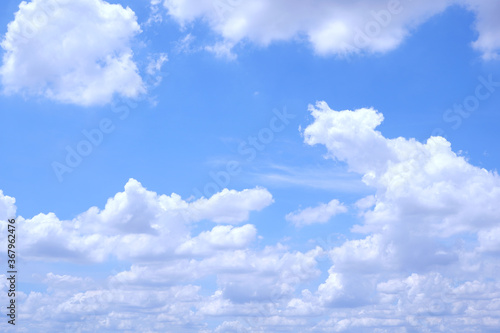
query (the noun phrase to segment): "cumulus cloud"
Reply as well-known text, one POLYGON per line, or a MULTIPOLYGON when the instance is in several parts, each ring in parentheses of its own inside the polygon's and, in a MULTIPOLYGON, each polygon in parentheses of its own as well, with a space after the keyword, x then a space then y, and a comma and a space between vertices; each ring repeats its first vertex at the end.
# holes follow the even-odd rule
POLYGON ((1 45, 4 50, 3 63, 0 69, 1 82, 6 93, 20 93, 27 96, 43 96, 60 102, 86 106, 106 104, 110 102, 115 94, 131 98, 136 97, 145 92, 145 88, 132 57, 131 39, 141 31, 135 14, 130 8, 100 0, 79 0, 75 1, 57 0, 35 0, 21 3, 13 21, 9 23, 1 45))
MULTIPOLYGON (((256 238, 257 230, 251 223, 242 226, 220 225, 193 235, 194 224, 203 220, 241 222, 249 218, 249 214, 241 210, 259 210, 272 203, 272 197, 267 190, 259 188, 240 191, 224 190, 208 199, 204 198, 188 202, 175 195, 160 195, 145 188, 136 180, 130 179, 123 190, 108 200, 103 209, 93 207, 71 220, 60 220, 52 213, 38 215, 32 218, 17 217, 17 232, 23 235, 23 242, 19 242, 18 250, 28 262, 62 260, 68 263, 106 262, 113 257, 131 265, 129 270, 111 271, 106 279, 95 279, 84 273, 79 276, 49 272, 39 282, 47 288, 42 292, 19 293, 18 300, 23 313, 29 313, 31 320, 24 328, 39 331, 92 331, 109 330, 154 331, 161 330, 190 331, 186 326, 201 332, 203 317, 234 312, 234 303, 244 313, 261 314, 256 303, 291 294, 299 284, 318 276, 316 257, 322 252, 319 248, 308 252, 290 251, 282 245, 267 247, 261 250, 250 250, 251 244, 256 238), (203 296, 198 281, 211 277, 217 277, 217 288, 212 296, 203 296), (151 324, 140 324, 139 311, 151 324), (44 323, 49 319, 53 322, 48 327, 44 323), (161 285, 161 292, 156 291, 161 285)), ((0 200, 15 215, 14 199, 3 195, 0 200)), ((232 327, 222 323, 218 331, 232 327)), ((6 221, 1 221, 2 230, 6 228, 6 221)), ((5 282, 2 287, 5 300, 6 291, 5 282)))
POLYGON ((499 291, 494 272, 500 263, 489 255, 499 250, 495 241, 500 220, 500 210, 496 204, 500 198, 500 178, 497 173, 476 167, 452 151, 450 143, 441 137, 431 137, 425 143, 403 138, 385 138, 376 128, 383 120, 383 115, 374 109, 333 111, 324 101, 308 107, 315 121, 304 130, 304 141, 311 145, 320 144, 326 147, 328 157, 345 163, 351 171, 361 174, 366 185, 375 189, 375 194, 358 200, 356 206, 360 209, 362 222, 351 230, 368 236, 350 240, 328 250, 332 263, 327 280, 318 287, 311 302, 334 308, 365 307, 365 314, 361 316, 342 310, 347 319, 330 319, 317 325, 318 330, 349 331, 358 332, 379 327, 398 327, 404 330, 416 329, 434 331, 447 327, 464 331, 464 327, 488 330, 499 325, 499 318, 489 310, 485 310, 481 301, 468 299, 464 290, 474 290, 491 301, 499 291), (398 313, 409 315, 387 317, 383 311, 397 311, 389 305, 398 303, 398 313), (456 320, 468 323, 457 327, 456 320), (404 272, 414 272, 406 277, 404 272))
POLYGON ((200 19, 207 23, 223 40, 207 48, 219 55, 224 55, 234 58, 231 48, 238 43, 247 40, 263 46, 278 41, 306 39, 317 54, 324 55, 334 54, 341 55, 364 52, 385 52, 396 48, 420 24, 454 4, 462 5, 476 13, 476 28, 480 35, 474 43, 474 47, 483 53, 484 58, 495 58, 500 47, 496 16, 498 12, 498 3, 494 0, 445 0, 431 1, 367 0, 352 2, 320 0, 308 1, 292 0, 279 0, 275 1, 259 0, 252 1, 238 0, 165 0, 164 5, 171 17, 184 27, 195 20, 200 19))
POLYGON ((165 287, 152 293, 151 290, 134 290, 123 288, 90 288, 81 292, 73 292, 69 296, 59 290, 66 290, 61 286, 57 292, 50 293, 32 292, 25 298, 21 307, 22 311, 30 314, 30 320, 22 323, 23 328, 30 331, 45 332, 56 331, 60 332, 97 331, 167 331, 173 329, 180 332, 186 332, 183 326, 190 325, 203 326, 194 324, 195 320, 194 313, 189 309, 200 300, 199 290, 200 286, 188 285, 165 287), (154 308, 156 311, 141 314, 136 312, 154 308), (50 325, 46 324, 48 320, 52 321, 50 325), (146 319, 143 323, 140 318, 146 319))
MULTIPOLYGON (((251 244, 256 239, 257 229, 252 223, 241 226, 217 225, 210 230, 193 234, 194 223, 207 219, 216 222, 221 218, 232 223, 248 219, 249 215, 240 210, 259 210, 273 202, 272 197, 267 190, 259 188, 240 191, 224 190, 208 199, 204 198, 189 202, 183 200, 177 195, 160 195, 145 188, 136 180, 130 179, 123 190, 108 200, 103 209, 93 207, 71 220, 59 220, 54 213, 41 214, 29 219, 17 217, 18 233, 24 236, 17 249, 28 262, 62 260, 68 263, 86 265, 88 261, 109 263, 114 256, 127 266, 130 262, 130 269, 109 271, 106 278, 91 278, 88 274, 72 275, 48 271, 39 281, 47 290, 19 294, 20 312, 29 314, 31 321, 25 325, 26 329, 42 332, 57 331, 118 331, 126 329, 130 331, 159 331, 172 330, 180 332, 201 331, 207 326, 202 322, 211 317, 227 316, 237 313, 261 317, 263 311, 262 304, 278 299, 291 297, 299 285, 319 276, 316 258, 324 252, 318 248, 306 252, 292 251, 280 244, 259 249, 251 249, 251 244), (209 295, 200 285, 203 279, 216 277, 216 289, 209 295), (142 322, 146 318, 149 325, 142 322)), ((205 332, 224 331, 238 327, 243 329, 247 324, 221 321, 219 325, 205 332)), ((290 323, 290 319, 275 316, 264 320, 269 327, 290 323)), ((14 199, 6 196, 2 198, 15 215, 14 199)), ((7 286, 5 282, 2 286, 4 301, 7 286)), ((7 222, 2 221, 1 225, 4 230, 7 222)))
POLYGON ((425 144, 412 139, 397 138, 388 139, 375 129, 383 119, 383 115, 372 109, 332 111, 325 102, 318 102, 315 107, 310 106, 310 110, 315 122, 304 130, 305 142, 311 145, 323 144, 327 147, 329 157, 345 162, 352 171, 362 174, 364 183, 376 190, 374 208, 364 211, 365 222, 363 226, 355 227, 356 232, 381 232, 390 221, 404 221, 405 225, 416 235, 423 234, 431 234, 438 237, 445 237, 465 232, 475 232, 489 228, 496 224, 500 215, 500 208, 495 204, 500 198, 500 177, 495 173, 471 165, 462 157, 453 152, 450 143, 441 137, 430 137, 425 144))
POLYGON ((328 222, 331 218, 338 214, 347 212, 347 207, 341 204, 338 200, 334 199, 326 204, 322 203, 315 207, 308 207, 302 210, 295 211, 290 213, 286 215, 286 220, 290 221, 299 227, 316 223, 324 223, 328 222))
MULTIPOLYGON (((200 251, 204 248, 237 248, 249 244, 255 237, 256 230, 254 226, 247 225, 240 228, 222 227, 201 234, 197 237, 191 238, 190 225, 203 220, 209 220, 214 222, 239 223, 247 220, 251 211, 260 210, 272 203, 272 196, 267 190, 260 188, 244 190, 240 192, 226 189, 208 199, 202 198, 192 202, 185 201, 178 195, 174 193, 170 196, 160 195, 145 188, 136 180, 130 179, 125 186, 124 190, 108 200, 103 210, 93 207, 71 220, 60 220, 54 213, 40 214, 28 219, 18 217, 20 229, 26 236, 23 243, 23 254, 28 257, 102 262, 112 256, 122 259, 158 256, 167 257, 174 255, 179 246, 181 251, 200 251)), ((14 214, 13 198, 5 197, 10 206, 10 212, 14 214)), ((5 222, 1 225, 5 228, 5 222)))
POLYGON ((212 276, 217 276, 217 288, 215 300, 207 300, 208 304, 204 304, 200 311, 206 314, 221 316, 242 310, 250 303, 259 303, 288 298, 293 294, 297 286, 318 276, 320 272, 317 268, 317 257, 323 252, 318 248, 306 252, 290 251, 281 245, 277 245, 258 250, 227 248, 223 250, 209 252, 201 256, 192 257, 187 253, 177 259, 165 262, 135 264, 128 270, 120 272, 110 278, 111 285, 125 288, 132 286, 148 287, 162 285, 174 285, 182 281, 197 281, 212 276))
MULTIPOLYGON (((27 262, 66 258, 68 262, 101 261, 112 266, 102 277, 92 277, 86 273, 71 274, 53 271, 61 267, 49 266, 40 279, 40 291, 20 292, 17 299, 21 313, 26 316, 26 330, 41 332, 66 331, 237 332, 495 332, 500 329, 500 283, 497 276, 500 269, 498 257, 500 178, 497 173, 478 168, 453 151, 449 142, 440 137, 431 137, 424 143, 405 138, 386 138, 377 128, 383 120, 383 114, 373 109, 334 111, 324 101, 310 107, 313 120, 303 131, 305 143, 323 145, 327 151, 326 157, 342 162, 353 172, 358 173, 373 193, 354 202, 360 213, 347 240, 301 251, 279 244, 259 247, 255 224, 234 225, 248 220, 251 212, 270 205, 274 199, 268 191, 259 187, 242 191, 224 190, 209 198, 187 201, 175 194, 161 195, 148 190, 133 178, 101 209, 93 207, 69 221, 60 221, 55 214, 40 214, 29 219, 18 217, 18 232, 23 236, 19 251, 27 262), (218 224, 206 228, 207 220, 218 224)), ((15 215, 14 199, 1 194, 0 205, 15 215)), ((7 280, 1 275, 0 301, 6 302, 7 280)), ((6 251, 5 240, 1 240, 0 251, 6 251)), ((7 221, 1 220, 1 228, 5 231, 7 221)), ((1 330, 8 324, 1 322, 1 330)))
MULTIPOLYGON (((293 295, 296 286, 319 276, 320 272, 316 267, 317 263, 316 257, 322 253, 321 249, 317 248, 304 253, 297 251, 291 252, 279 245, 275 247, 267 247, 263 251, 250 253, 238 252, 236 256, 226 253, 224 260, 230 263, 222 266, 233 269, 221 270, 225 274, 219 274, 218 281, 223 297, 234 303, 263 302, 270 302, 287 299, 293 295)), ((210 267, 217 265, 214 260, 210 263, 210 267)))

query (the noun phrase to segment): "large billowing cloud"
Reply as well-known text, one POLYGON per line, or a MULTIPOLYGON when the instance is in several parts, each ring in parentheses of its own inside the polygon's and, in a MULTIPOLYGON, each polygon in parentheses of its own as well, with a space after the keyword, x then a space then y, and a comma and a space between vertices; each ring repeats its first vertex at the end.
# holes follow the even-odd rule
POLYGON ((314 122, 304 130, 305 142, 311 145, 320 144, 325 146, 329 157, 346 163, 350 170, 363 175, 363 181, 375 190, 375 194, 357 201, 363 223, 353 226, 352 231, 367 235, 328 250, 332 263, 327 280, 319 286, 311 303, 317 302, 331 308, 364 308, 363 315, 352 311, 340 311, 345 317, 332 318, 318 324, 318 330, 360 332, 376 327, 385 327, 392 331, 399 327, 403 331, 463 331, 472 330, 487 331, 500 328, 500 318, 495 300, 500 290, 500 284, 496 276, 499 263, 491 254, 497 253, 499 248, 493 240, 497 236, 500 222, 500 178, 497 173, 473 166, 463 157, 453 152, 450 143, 441 137, 431 137, 424 143, 402 137, 390 139, 384 137, 376 128, 383 120, 382 114, 373 109, 334 111, 324 102, 320 102, 310 107, 314 122))
POLYGON ((311 44, 315 52, 322 55, 367 52, 384 52, 394 49, 410 34, 412 30, 432 16, 443 11, 452 4, 459 4, 474 11, 477 15, 476 29, 480 34, 473 46, 483 53, 485 58, 495 58, 500 47, 499 28, 496 18, 498 14, 498 3, 494 0, 429 0, 421 1, 399 0, 361 0, 355 1, 321 0, 304 1, 300 0, 278 0, 274 1, 258 0, 165 0, 164 4, 170 16, 184 26, 197 19, 203 19, 223 40, 206 49, 223 56, 234 57, 230 50, 236 43, 247 40, 263 46, 275 41, 305 39, 311 44))
POLYGON ((470 165, 464 157, 456 155, 451 149, 450 143, 441 137, 430 137, 425 144, 412 139, 399 138, 388 139, 375 129, 383 120, 382 114, 372 109, 334 112, 323 101, 313 107, 309 107, 316 122, 304 130, 305 140, 309 145, 324 144, 330 157, 346 162, 351 170, 363 175, 363 182, 377 190, 372 209, 368 209, 363 212, 365 217, 364 225, 355 227, 355 231, 368 232, 387 232, 388 221, 403 221, 394 228, 404 227, 414 235, 424 234, 442 238, 464 233, 471 233, 488 229, 497 224, 500 216, 500 207, 496 204, 500 199, 500 177, 495 173, 470 165))
POLYGON ((110 102, 115 94, 127 97, 135 97, 146 91, 136 65, 132 59, 131 40, 140 30, 135 14, 130 8, 100 0, 35 0, 28 3, 22 1, 13 21, 8 24, 8 28, 1 45, 4 50, 3 64, 0 70, 1 82, 6 93, 20 93, 26 95, 40 95, 60 102, 87 106, 92 105, 101 105, 110 102))

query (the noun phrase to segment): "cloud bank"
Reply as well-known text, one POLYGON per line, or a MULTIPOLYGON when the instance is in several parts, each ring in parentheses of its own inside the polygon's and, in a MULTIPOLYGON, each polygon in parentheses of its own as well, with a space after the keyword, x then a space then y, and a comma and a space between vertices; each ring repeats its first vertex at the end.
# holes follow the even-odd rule
MULTIPOLYGON (((60 220, 52 213, 17 219, 19 233, 23 239, 18 250, 27 263, 45 263, 61 261, 81 268, 70 274, 47 267, 38 280, 46 289, 19 293, 20 311, 27 329, 39 332, 67 331, 238 332, 495 332, 500 329, 500 282, 497 276, 499 268, 500 178, 497 173, 476 167, 452 151, 450 143, 441 137, 431 137, 424 143, 402 137, 386 138, 377 129, 384 115, 373 109, 334 111, 324 101, 309 107, 313 122, 303 130, 305 144, 325 146, 327 157, 346 164, 351 171, 362 175, 364 182, 374 193, 348 205, 358 213, 352 226, 352 234, 344 236, 342 242, 333 244, 326 239, 318 246, 309 244, 306 250, 299 251, 282 244, 260 244, 257 210, 272 209, 273 197, 266 189, 224 190, 209 198, 186 201, 176 194, 160 195, 145 188, 136 180, 130 179, 123 190, 108 200, 103 209, 92 207, 71 220, 60 220), (92 277, 80 269, 89 263, 101 263, 115 267, 102 278, 92 277)), ((303 224, 326 221, 347 208, 334 199, 328 203, 294 212, 289 218, 303 224)), ((1 228, 5 233, 7 218, 16 213, 14 198, 0 194, 1 228)), ((0 301, 5 301, 7 285, 3 284, 0 301)), ((7 248, 3 239, 0 249, 7 248)))

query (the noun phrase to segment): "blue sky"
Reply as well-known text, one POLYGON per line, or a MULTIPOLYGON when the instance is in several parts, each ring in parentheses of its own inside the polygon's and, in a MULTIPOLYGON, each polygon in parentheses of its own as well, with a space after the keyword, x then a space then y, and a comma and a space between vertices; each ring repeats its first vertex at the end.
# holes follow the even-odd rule
POLYGON ((0 221, 5 236, 7 219, 16 217, 19 224, 19 331, 242 332, 428 332, 498 331, 500 324, 497 305, 499 282, 496 277, 500 212, 497 207, 500 192, 498 136, 500 92, 498 4, 492 0, 428 1, 362 1, 356 6, 338 1, 302 1, 187 0, 106 2, 101 0, 37 0, 26 3, 4 1, 0 17, 2 39, 1 108, 0 221), (147 318, 147 326, 137 324, 147 318))

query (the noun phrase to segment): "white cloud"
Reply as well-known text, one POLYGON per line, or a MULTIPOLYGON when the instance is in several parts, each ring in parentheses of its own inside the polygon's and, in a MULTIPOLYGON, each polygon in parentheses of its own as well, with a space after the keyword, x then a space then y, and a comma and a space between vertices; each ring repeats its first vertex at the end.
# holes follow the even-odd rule
POLYGON ((478 239, 480 246, 478 250, 488 252, 496 252, 496 253, 500 252, 500 227, 495 227, 488 230, 481 230, 478 234, 478 239))
POLYGON ((278 245, 277 247, 269 247, 259 252, 237 252, 238 256, 227 252, 223 258, 215 257, 206 262, 212 267, 221 266, 225 268, 219 270, 218 282, 224 297, 235 303, 260 302, 287 300, 292 296, 296 286, 319 276, 320 272, 317 268, 316 257, 323 252, 317 248, 304 253, 296 251, 290 252, 278 245), (217 259, 224 259, 228 264, 216 264, 217 259))
POLYGON ((464 0, 469 7, 476 13, 477 17, 475 24, 475 28, 479 33, 477 40, 473 42, 472 46, 483 54, 483 58, 487 60, 499 58, 500 44, 500 23, 498 19, 498 15, 500 12, 500 2, 493 0, 464 0))
POLYGON ((249 332, 249 330, 243 326, 243 324, 238 321, 226 321, 217 327, 214 333, 245 333, 249 332))
MULTIPOLYGON (((130 179, 125 186, 125 190, 110 198, 103 209, 93 207, 69 221, 59 220, 54 213, 40 214, 30 219, 18 217, 18 233, 24 235, 18 250, 28 262, 60 260, 75 264, 81 261, 106 261, 111 255, 132 264, 129 270, 109 272, 106 279, 93 279, 80 270, 80 275, 61 274, 48 271, 43 278, 37 278, 48 291, 22 294, 18 297, 23 314, 32 318, 25 328, 34 331, 117 331, 125 329, 132 331, 157 331, 174 330, 179 332, 202 331, 204 318, 214 312, 224 316, 237 311, 262 315, 259 302, 266 302, 277 297, 289 297, 298 285, 319 275, 315 258, 322 252, 319 248, 308 252, 289 251, 286 247, 279 245, 258 250, 248 249, 258 233, 254 225, 248 224, 242 226, 220 225, 192 236, 191 225, 203 219, 217 221, 221 218, 230 222, 243 221, 248 218, 248 210, 258 210, 273 202, 270 193, 260 188, 240 191, 224 190, 208 199, 202 198, 192 202, 183 201, 178 195, 159 195, 146 189, 134 179, 130 179), (211 276, 216 276, 218 301, 210 296, 201 296, 201 287, 193 284, 211 276), (218 302, 229 307, 217 306, 218 302), (52 324, 46 325, 48 319, 52 324)), ((270 326, 286 322, 286 318, 272 318, 267 321, 270 326)), ((242 326, 220 323, 219 330, 242 326)), ((14 203, 14 198, 2 197, 10 206, 14 203)), ((37 277, 44 273, 37 269, 37 277)), ((6 221, 0 223, 5 230, 6 221)))
POLYGON ((15 218, 16 207, 15 204, 15 198, 5 195, 4 195, 2 190, 0 190, 0 221, 6 221, 9 219, 15 218))
POLYGON ((445 237, 466 232, 475 232, 492 227, 500 216, 500 208, 496 203, 500 198, 500 177, 495 173, 473 166, 452 151, 450 143, 441 137, 430 137, 425 144, 412 139, 397 138, 388 139, 375 129, 383 119, 383 115, 372 109, 361 109, 353 111, 332 111, 325 102, 320 102, 314 107, 309 108, 316 121, 304 130, 305 142, 311 145, 323 144, 327 147, 329 157, 345 162, 351 170, 363 175, 363 181, 376 190, 374 209, 364 211, 365 222, 363 226, 356 227, 355 231, 368 232, 382 232, 388 225, 392 228, 391 222, 400 221, 417 236, 421 234, 445 237))
POLYGON ((500 325, 499 317, 484 307, 500 291, 495 272, 500 263, 490 255, 499 251, 496 243, 500 213, 497 203, 500 198, 500 178, 497 173, 475 167, 453 152, 449 143, 443 137, 431 137, 424 143, 402 138, 387 139, 375 129, 383 120, 383 115, 372 109, 333 111, 322 101, 309 108, 315 120, 304 131, 304 141, 310 145, 323 144, 328 152, 327 157, 345 162, 350 170, 362 174, 364 183, 375 189, 375 194, 359 200, 356 205, 361 211, 362 224, 353 227, 353 231, 368 234, 365 238, 349 240, 329 251, 332 263, 327 280, 320 285, 309 304, 319 303, 334 308, 364 307, 363 315, 349 310, 340 310, 336 317, 319 323, 316 328, 321 331, 343 331, 362 332, 379 327, 398 327, 402 331, 420 329, 437 332, 445 327, 462 331, 469 329, 489 330, 500 325), (398 315, 388 318, 385 311, 395 311, 392 305, 397 303, 398 315), (481 295, 472 301, 471 295, 475 292, 481 295), (408 275, 404 272, 419 272, 408 275))
POLYGON ((218 223, 239 223, 245 221, 249 218, 249 211, 254 210, 259 211, 273 203, 274 201, 271 194, 265 189, 261 188, 247 189, 240 192, 233 190, 224 189, 214 195, 209 199, 201 198, 191 204, 187 213, 190 218, 196 221, 204 219, 208 219, 218 223))
POLYGON ((210 255, 215 250, 240 249, 248 247, 251 242, 255 240, 257 232, 257 229, 252 225, 248 224, 241 227, 225 226, 216 226, 210 231, 206 231, 201 233, 197 236, 190 239, 177 248, 176 252, 180 254, 205 255, 210 255))
MULTIPOLYGON (((290 252, 286 247, 279 245, 256 251, 246 249, 227 248, 223 250, 208 252, 199 261, 190 256, 169 262, 148 263, 133 265, 130 270, 121 272, 110 278, 112 285, 125 287, 129 286, 166 285, 176 284, 180 281, 196 281, 209 276, 217 275, 217 284, 222 298, 229 303, 242 304, 250 302, 265 302, 280 299, 287 299, 299 284, 311 280, 319 275, 316 258, 322 251, 317 248, 304 253, 296 251, 290 252)), ((210 306, 206 305, 203 310, 213 315, 227 315, 234 309, 222 307, 218 301, 210 306)), ((185 256, 190 254, 185 252, 185 256)))
POLYGON ((129 8, 99 0, 78 0, 74 1, 60 0, 35 0, 28 3, 23 1, 15 15, 15 19, 8 24, 7 32, 1 44, 4 51, 3 64, 0 70, 1 79, 6 93, 21 93, 25 95, 40 95, 60 102, 87 106, 105 104, 110 102, 115 94, 131 98, 146 92, 136 65, 132 59, 131 40, 140 30, 135 13, 129 8))
POLYGON ((308 207, 302 210, 295 211, 286 215, 286 220, 287 220, 293 223, 298 227, 312 224, 317 223, 324 223, 328 222, 331 218, 338 214, 347 212, 347 207, 341 204, 338 200, 334 199, 326 204, 322 203, 315 207, 308 207))
MULTIPOLYGON (((101 262, 112 256, 122 259, 174 256, 177 248, 184 244, 180 249, 195 251, 202 250, 198 247, 225 248, 240 247, 254 239, 256 231, 254 226, 248 225, 240 228, 220 227, 192 239, 190 235, 190 224, 206 219, 218 223, 239 223, 247 220, 251 210, 260 210, 272 203, 272 196, 267 190, 260 188, 244 190, 240 192, 226 189, 208 199, 204 198, 188 203, 175 193, 170 196, 157 194, 144 188, 137 180, 130 179, 125 186, 125 190, 110 198, 102 210, 92 207, 72 220, 59 220, 54 213, 39 214, 30 219, 18 218, 21 232, 25 234, 22 249, 25 256, 35 258, 52 258, 101 262)), ((9 198, 10 203, 13 204, 13 199, 9 198)))
POLYGON ((161 53, 157 55, 155 56, 157 57, 150 57, 149 62, 146 68, 146 73, 152 76, 161 71, 163 64, 168 61, 168 57, 166 53, 161 53))
POLYGON ((362 276, 352 275, 348 275, 336 272, 332 269, 330 269, 328 277, 324 283, 319 285, 317 292, 319 305, 329 308, 350 308, 364 306, 373 303, 372 297, 373 281, 362 276))
POLYGON ((41 280, 43 284, 47 286, 47 291, 55 297, 60 298, 68 298, 73 297, 74 294, 85 292, 99 287, 98 283, 90 277, 81 277, 69 275, 60 275, 50 272, 45 275, 45 278, 41 280))
POLYGON ((222 58, 224 58, 228 60, 235 60, 237 57, 232 50, 233 46, 234 48, 235 43, 224 41, 226 42, 219 42, 213 45, 209 45, 205 47, 205 51, 206 50, 212 53, 217 57, 222 58))
POLYGON ((292 298, 286 305, 286 310, 283 312, 287 314, 286 315, 294 317, 299 316, 305 316, 303 317, 312 316, 318 316, 322 314, 324 310, 320 303, 315 301, 314 297, 310 291, 304 288, 301 293, 300 298, 292 298))
POLYGON ((454 4, 463 4, 477 14, 476 30, 480 33, 473 46, 483 53, 485 58, 495 58, 500 46, 496 16, 498 12, 498 5, 495 0, 428 0, 422 1, 390 0, 367 0, 352 2, 316 0, 310 1, 292 0, 278 0, 274 1, 258 0, 251 1, 239 0, 165 0, 164 5, 170 16, 185 28, 191 22, 199 18, 207 23, 223 40, 212 47, 216 54, 231 54, 231 48, 239 42, 248 40, 259 45, 265 46, 276 41, 306 39, 312 46, 315 52, 322 55, 335 54, 341 55, 363 52, 386 52, 395 48, 420 24, 454 4))
POLYGON ((355 204, 356 207, 361 210, 364 211, 374 206, 376 202, 376 199, 374 195, 370 195, 368 196, 367 196, 358 200, 355 204))
POLYGON ((324 102, 318 102, 315 107, 310 105, 309 110, 316 121, 304 130, 305 142, 310 145, 320 144, 324 144, 328 150, 329 156, 333 157, 342 161, 346 161, 350 170, 359 173, 367 173, 364 171, 376 168, 382 168, 388 160, 392 158, 392 153, 386 146, 385 140, 379 131, 373 131, 383 120, 383 115, 371 109, 360 109, 353 112, 347 110, 336 112, 329 112, 328 105, 324 102))
POLYGON ((50 294, 37 292, 31 292, 23 303, 22 310, 30 314, 30 320, 22 324, 24 329, 31 331, 44 332, 56 331, 61 332, 96 331, 121 331, 126 330, 139 332, 172 331, 187 332, 181 328, 186 325, 197 325, 194 321, 194 313, 190 310, 191 306, 200 300, 199 291, 201 287, 192 285, 177 286, 166 287, 152 293, 151 290, 136 290, 112 288, 98 288, 70 294, 55 292, 50 294), (143 313, 138 312, 152 309, 155 311, 143 313), (50 318, 51 324, 46 324, 50 318))
POLYGON ((196 49, 196 48, 192 46, 193 42, 194 42, 195 38, 191 33, 189 33, 185 35, 185 36, 175 43, 175 51, 178 53, 191 53, 197 50, 196 49))
POLYGON ((307 187, 332 191, 336 191, 344 193, 363 193, 367 191, 365 184, 361 181, 361 177, 357 174, 351 172, 347 172, 344 168, 335 168, 331 166, 316 167, 293 167, 278 165, 272 165, 268 170, 262 169, 259 173, 255 173, 255 181, 259 183, 271 184, 279 186, 294 186, 307 187))
MULTIPOLYGON (((500 177, 495 173, 474 166, 453 152, 445 138, 433 137, 423 144, 413 139, 385 137, 375 129, 383 119, 382 114, 372 109, 333 111, 324 102, 311 109, 315 121, 304 130, 305 143, 325 145, 329 158, 337 159, 362 176, 365 183, 373 189, 374 194, 356 201, 360 214, 349 240, 302 251, 278 244, 258 248, 256 226, 248 223, 241 226, 207 224, 205 219, 216 223, 240 223, 249 219, 249 212, 271 205, 273 198, 267 190, 259 188, 240 191, 224 190, 209 198, 186 201, 176 194, 162 195, 149 191, 132 178, 102 209, 93 207, 69 221, 60 221, 54 213, 36 215, 29 219, 17 217, 18 233, 23 236, 18 249, 27 264, 65 258, 74 265, 80 261, 103 261, 109 269, 96 278, 87 266, 77 266, 76 273, 65 273, 63 265, 39 265, 37 272, 41 291, 19 293, 17 301, 28 331, 45 332, 63 331, 220 332, 473 332, 497 332, 500 328, 500 291, 498 254, 500 177), (330 261, 318 266, 322 258, 330 261), (119 259, 107 260, 112 255, 119 259)), ((0 204, 15 215, 14 199, 1 194, 0 204)), ((7 279, 1 274, 0 301, 6 302, 7 279)), ((5 237, 0 245, 0 251, 6 250, 5 237)), ((7 221, 1 220, 1 229, 5 230, 7 221)), ((0 322, 0 330, 8 326, 5 322, 0 322)))
POLYGON ((346 241, 342 246, 334 248, 330 252, 331 259, 334 263, 337 270, 344 272, 362 273, 379 272, 392 268, 390 260, 393 259, 395 249, 385 243, 383 237, 379 234, 369 236, 364 239, 346 241))

